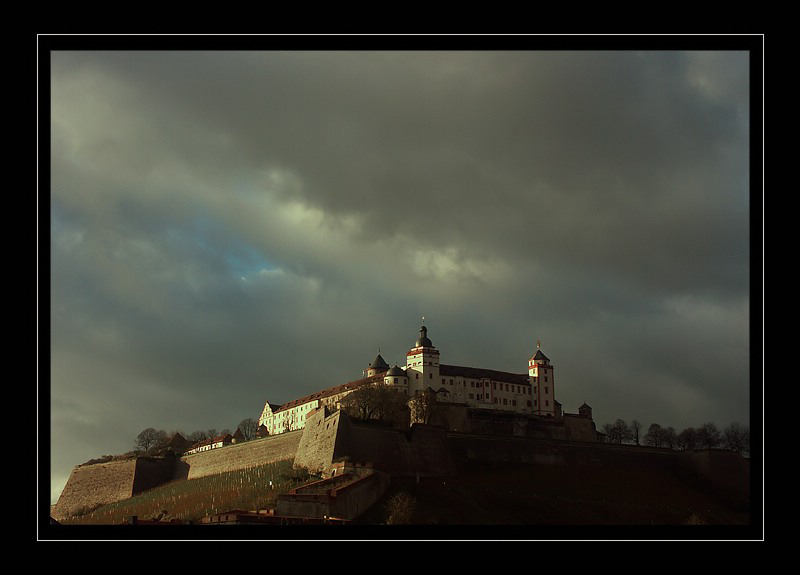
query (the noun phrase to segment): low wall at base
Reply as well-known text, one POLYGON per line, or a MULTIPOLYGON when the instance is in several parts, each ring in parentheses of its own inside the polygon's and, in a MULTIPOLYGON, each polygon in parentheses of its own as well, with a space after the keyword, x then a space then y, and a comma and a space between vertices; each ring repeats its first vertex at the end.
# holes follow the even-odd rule
POLYGON ((507 437, 483 436, 468 434, 447 433, 450 450, 459 470, 463 471, 473 464, 527 464, 616 467, 621 469, 631 466, 645 468, 674 476, 682 480, 736 501, 750 503, 750 461, 732 451, 721 449, 710 449, 686 451, 640 446, 507 437))
POLYGON ((370 470, 367 474, 350 474, 316 482, 293 490, 288 494, 278 496, 276 510, 278 515, 296 517, 329 517, 352 520, 356 518, 376 502, 386 491, 390 482, 389 475, 379 471, 370 470))
POLYGON ((176 464, 173 479, 192 479, 251 467, 295 458, 300 441, 303 435, 303 431, 299 430, 240 443, 182 457, 176 464))
POLYGON ((139 457, 135 458, 78 466, 74 468, 56 504, 51 512, 54 519, 59 520, 96 507, 125 499, 163 483, 171 478, 176 458, 139 457))

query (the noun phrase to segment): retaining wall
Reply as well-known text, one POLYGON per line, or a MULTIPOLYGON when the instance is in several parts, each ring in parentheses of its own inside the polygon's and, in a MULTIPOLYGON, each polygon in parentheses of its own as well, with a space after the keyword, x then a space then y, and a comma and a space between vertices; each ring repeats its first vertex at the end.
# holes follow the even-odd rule
POLYGON ((173 479, 192 479, 251 467, 274 462, 294 459, 303 434, 302 429, 277 435, 252 440, 181 457, 175 466, 173 479))
POLYGON ((168 481, 171 477, 175 462, 175 458, 162 458, 141 457, 80 466, 74 468, 51 514, 57 520, 90 509, 124 499, 168 481))

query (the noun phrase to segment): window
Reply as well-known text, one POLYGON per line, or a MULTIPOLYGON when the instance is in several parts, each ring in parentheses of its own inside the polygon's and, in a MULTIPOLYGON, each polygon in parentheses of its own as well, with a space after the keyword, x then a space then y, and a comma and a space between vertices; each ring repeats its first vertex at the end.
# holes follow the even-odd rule
POLYGON ((549 392, 549 387, 545 387, 544 389, 545 394, 548 394, 549 392))
POLYGON ((432 373, 429 373, 429 379, 432 379, 433 375, 432 373))
POLYGON ((395 377, 394 379, 394 383, 397 384, 398 382, 398 378, 395 377))
POLYGON ((503 404, 506 405, 508 404, 508 401, 505 397, 503 400, 503 404))
POLYGON ((516 406, 516 400, 512 400, 512 406, 516 406))
POLYGON ((471 393, 468 395, 469 399, 474 399, 474 395, 475 394, 471 393))
POLYGON ((450 379, 449 382, 452 386, 453 383, 453 379, 450 379))
POLYGON ((419 373, 416 373, 415 375, 415 379, 419 379, 419 373))
POLYGON ((529 399, 527 402, 527 407, 531 407, 531 402, 529 399))
POLYGON ((546 400, 545 405, 548 406, 549 406, 549 401, 546 400))

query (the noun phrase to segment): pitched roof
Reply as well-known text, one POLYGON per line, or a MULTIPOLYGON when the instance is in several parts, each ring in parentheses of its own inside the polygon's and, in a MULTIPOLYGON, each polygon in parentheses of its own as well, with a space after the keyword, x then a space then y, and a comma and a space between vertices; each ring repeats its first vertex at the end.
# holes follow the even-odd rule
POLYGON ((537 360, 544 360, 549 361, 549 358, 548 358, 542 353, 540 349, 539 350, 538 348, 536 353, 532 359, 537 360))
POLYGON ((494 381, 511 383, 521 385, 530 385, 528 374, 518 374, 488 369, 440 364, 439 369, 440 375, 451 377, 459 376, 472 379, 478 379, 487 378, 494 381))
POLYGON ((377 375, 363 378, 356 380, 337 386, 332 387, 300 398, 289 402, 280 406, 281 407, 273 411, 272 413, 284 411, 315 400, 322 399, 348 391, 351 391, 367 384, 381 382, 382 384, 384 375, 382 373, 377 375))

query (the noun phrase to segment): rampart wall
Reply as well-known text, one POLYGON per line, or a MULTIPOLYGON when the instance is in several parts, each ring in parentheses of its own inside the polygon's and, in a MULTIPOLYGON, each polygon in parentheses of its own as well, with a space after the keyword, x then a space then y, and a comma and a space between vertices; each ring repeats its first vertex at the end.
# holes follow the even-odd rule
POLYGON ((442 428, 418 425, 405 432, 373 425, 353 422, 345 413, 338 411, 331 414, 324 410, 318 410, 307 418, 306 427, 295 457, 294 465, 327 475, 331 474, 334 464, 340 461, 349 461, 371 464, 374 468, 395 476, 444 476, 452 474, 455 469, 448 447, 445 432, 442 428))
POLYGON ((80 466, 74 469, 53 511, 53 517, 59 519, 81 510, 120 500, 173 479, 191 479, 284 460, 294 460, 294 465, 330 476, 337 464, 344 461, 370 465, 375 469, 395 477, 451 476, 472 466, 499 463, 525 463, 555 465, 643 466, 679 476, 683 480, 697 482, 740 501, 749 499, 749 462, 733 452, 722 450, 679 452, 673 450, 597 443, 591 440, 575 441, 568 438, 596 437, 591 419, 576 417, 559 425, 554 421, 538 421, 514 416, 500 417, 484 414, 461 420, 461 427, 469 423, 470 431, 458 432, 435 426, 416 425, 406 432, 353 422, 343 411, 331 413, 321 409, 308 416, 305 429, 253 440, 179 458, 142 458, 80 466))
POLYGON ((731 499, 749 502, 750 480, 750 466, 748 460, 730 450, 714 449, 680 451, 664 448, 596 443, 489 436, 480 436, 469 434, 448 433, 448 445, 459 471, 463 471, 473 464, 499 463, 504 464, 515 463, 581 466, 604 466, 620 468, 641 467, 672 475, 683 481, 699 485, 731 499))
POLYGON ((181 457, 175 466, 173 479, 192 479, 251 467, 284 460, 294 459, 303 434, 300 430, 248 441, 181 457))
POLYGON ((117 501, 128 498, 144 490, 164 482, 171 476, 174 465, 174 459, 141 457, 79 466, 74 468, 52 512, 54 518, 59 519, 117 501))

